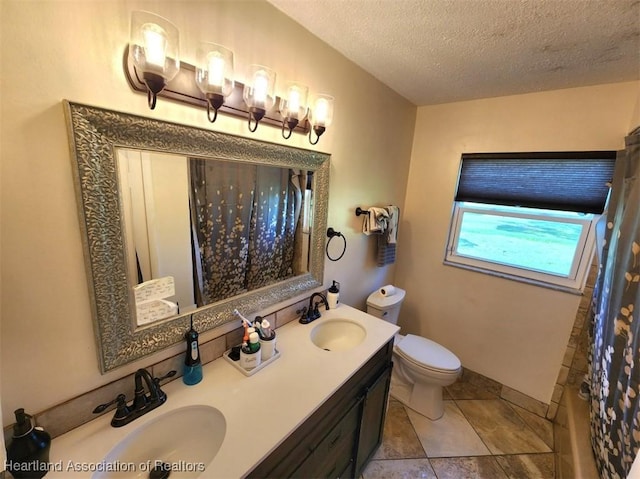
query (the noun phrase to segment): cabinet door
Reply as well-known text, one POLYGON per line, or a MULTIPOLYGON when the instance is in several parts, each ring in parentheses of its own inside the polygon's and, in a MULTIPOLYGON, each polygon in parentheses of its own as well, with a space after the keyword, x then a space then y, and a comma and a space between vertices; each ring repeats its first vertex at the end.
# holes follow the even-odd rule
POLYGON ((381 443, 383 433, 388 397, 392 366, 392 363, 389 364, 371 386, 366 389, 364 398, 356 463, 356 471, 358 477, 361 473, 363 468, 381 443))

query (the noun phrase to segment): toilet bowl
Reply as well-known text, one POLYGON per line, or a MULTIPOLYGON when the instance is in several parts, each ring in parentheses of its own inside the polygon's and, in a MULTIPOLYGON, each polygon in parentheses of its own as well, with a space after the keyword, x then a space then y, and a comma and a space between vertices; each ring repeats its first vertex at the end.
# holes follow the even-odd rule
POLYGON ((391 395, 415 411, 433 420, 439 419, 443 415, 444 409, 442 388, 451 384, 459 377, 461 370, 461 364, 459 360, 452 352, 435 342, 419 336, 411 335, 404 337, 397 335, 393 353, 396 376, 392 380, 392 386, 391 395))
MULTIPOLYGON (((399 334, 395 337, 393 354, 394 364, 391 382, 391 396, 422 415, 432 420, 438 419, 443 416, 444 409, 442 388, 455 382, 462 370, 460 361, 455 354, 436 342, 420 336, 410 334, 405 336, 399 334)), ((405 291, 396 287, 393 295, 384 295, 378 290, 371 294, 367 301, 367 313, 397 325, 400 307, 405 295, 405 291)))

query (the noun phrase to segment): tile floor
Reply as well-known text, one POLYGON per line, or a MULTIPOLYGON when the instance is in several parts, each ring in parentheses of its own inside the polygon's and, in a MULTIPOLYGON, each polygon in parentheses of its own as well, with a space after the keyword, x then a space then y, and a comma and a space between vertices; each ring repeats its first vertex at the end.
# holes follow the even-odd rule
POLYGON ((430 421, 393 399, 389 402, 382 444, 364 471, 361 479, 537 479, 554 479, 553 428, 551 422, 499 398, 497 394, 460 381, 445 390, 445 412, 443 417, 436 421, 430 421))

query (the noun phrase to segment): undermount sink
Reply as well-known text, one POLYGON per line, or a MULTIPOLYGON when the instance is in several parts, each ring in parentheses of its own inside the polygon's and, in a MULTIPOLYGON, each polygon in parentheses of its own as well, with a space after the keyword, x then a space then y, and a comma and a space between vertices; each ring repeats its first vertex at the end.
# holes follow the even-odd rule
POLYGON ((168 477, 160 473, 169 470, 171 479, 182 478, 196 478, 202 474, 204 469, 213 459, 222 445, 226 432, 226 421, 223 414, 216 408, 202 405, 184 407, 170 411, 137 428, 116 445, 103 460, 106 469, 121 468, 114 471, 99 471, 93 474, 92 479, 168 477))
POLYGON ((351 349, 362 343, 366 336, 366 330, 359 323, 346 319, 328 319, 323 320, 313 328, 310 334, 311 341, 315 346, 328 351, 343 351, 351 349))

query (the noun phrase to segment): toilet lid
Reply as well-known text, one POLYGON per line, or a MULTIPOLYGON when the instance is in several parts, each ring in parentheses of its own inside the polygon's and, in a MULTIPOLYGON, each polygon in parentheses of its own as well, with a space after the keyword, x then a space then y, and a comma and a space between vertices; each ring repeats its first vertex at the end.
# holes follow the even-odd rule
POLYGON ((421 365, 426 368, 450 371, 454 371, 459 369, 461 365, 460 361, 457 356, 447 349, 439 344, 426 338, 409 334, 397 344, 398 353, 410 360, 421 365))

